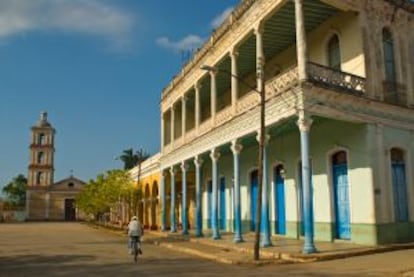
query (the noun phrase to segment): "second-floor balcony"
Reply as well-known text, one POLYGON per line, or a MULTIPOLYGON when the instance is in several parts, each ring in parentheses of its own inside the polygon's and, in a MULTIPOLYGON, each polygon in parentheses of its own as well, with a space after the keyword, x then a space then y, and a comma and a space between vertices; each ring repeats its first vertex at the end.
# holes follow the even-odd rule
MULTIPOLYGON (((216 128, 218 128, 233 119, 257 107, 260 102, 260 97, 256 89, 252 89, 236 100, 235 104, 231 103, 216 113, 214 117, 210 117, 199 123, 197 127, 192 128, 184 133, 181 137, 175 139, 173 143, 169 142, 164 145, 164 153, 168 153, 181 146, 190 142, 200 136, 206 134, 216 128)), ((365 98, 369 97, 366 91, 365 78, 360 76, 330 68, 316 63, 308 62, 307 67, 308 82, 312 83, 313 85, 324 89, 333 93, 348 94, 365 98)), ((274 101, 273 99, 286 92, 292 93, 298 91, 293 89, 299 85, 299 80, 298 67, 295 65, 267 80, 265 84, 266 102, 274 101)))

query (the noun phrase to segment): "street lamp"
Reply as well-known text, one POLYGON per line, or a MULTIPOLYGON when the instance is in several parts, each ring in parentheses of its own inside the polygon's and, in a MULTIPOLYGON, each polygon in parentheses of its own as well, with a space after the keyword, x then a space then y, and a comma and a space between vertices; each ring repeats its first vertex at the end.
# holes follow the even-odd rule
POLYGON ((242 79, 230 72, 229 71, 220 69, 214 66, 203 65, 199 68, 210 72, 216 72, 221 71, 226 73, 235 78, 254 91, 260 94, 260 123, 259 144, 258 167, 258 190, 256 212, 256 226, 255 231, 254 254, 254 260, 259 260, 260 236, 261 217, 262 199, 263 175, 263 159, 264 155, 265 125, 265 92, 264 75, 264 71, 262 66, 262 62, 260 60, 259 64, 259 68, 257 70, 257 77, 259 86, 259 90, 253 87, 242 79))

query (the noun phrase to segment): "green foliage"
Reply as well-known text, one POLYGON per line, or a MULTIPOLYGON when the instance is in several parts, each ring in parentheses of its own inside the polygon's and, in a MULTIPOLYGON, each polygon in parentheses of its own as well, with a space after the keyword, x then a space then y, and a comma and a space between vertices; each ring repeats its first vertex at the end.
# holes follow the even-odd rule
POLYGON ((76 198, 76 202, 79 208, 86 213, 96 215, 106 212, 120 202, 128 203, 132 205, 139 194, 134 186, 134 182, 126 170, 111 170, 103 174, 98 175, 96 180, 90 180, 85 186, 83 190, 76 198))
POLYGON ((19 174, 19 175, 13 178, 11 182, 10 182, 4 187, 2 191, 6 196, 6 202, 8 202, 8 205, 15 207, 20 207, 25 206, 26 196, 27 180, 25 176, 21 174, 19 174))
POLYGON ((124 150, 122 155, 118 158, 124 163, 124 169, 127 170, 131 169, 137 165, 139 165, 149 157, 149 155, 145 150, 141 148, 138 150, 134 152, 133 148, 129 148, 129 149, 124 150))

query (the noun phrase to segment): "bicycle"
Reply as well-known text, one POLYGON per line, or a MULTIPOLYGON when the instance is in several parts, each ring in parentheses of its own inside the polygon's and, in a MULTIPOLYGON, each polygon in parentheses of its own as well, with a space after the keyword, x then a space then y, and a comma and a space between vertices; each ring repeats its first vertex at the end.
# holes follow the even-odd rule
POLYGON ((138 236, 132 236, 131 239, 132 250, 133 252, 134 260, 135 264, 137 262, 137 258, 139 254, 142 254, 141 247, 140 237, 138 236))

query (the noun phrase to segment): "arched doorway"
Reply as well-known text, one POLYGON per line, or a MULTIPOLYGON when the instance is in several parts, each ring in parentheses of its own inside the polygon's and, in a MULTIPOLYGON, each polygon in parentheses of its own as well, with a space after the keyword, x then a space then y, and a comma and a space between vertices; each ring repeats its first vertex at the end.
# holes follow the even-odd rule
POLYGON ((276 203, 274 204, 276 217, 275 228, 275 234, 286 234, 286 218, 285 195, 285 187, 284 172, 284 168, 282 164, 279 165, 274 168, 274 198, 276 203))
POLYGON ((395 221, 400 222, 408 221, 408 208, 407 189, 406 174, 404 154, 403 150, 394 147, 391 151, 391 159, 392 181, 393 191, 394 209, 395 221))
POLYGON ((149 218, 150 212, 150 190, 148 182, 145 186, 144 197, 144 214, 143 223, 145 228, 149 228, 150 226, 150 221, 149 223, 150 216, 149 218))
POLYGON ((157 229, 158 227, 157 217, 158 209, 158 199, 159 195, 158 186, 157 182, 154 182, 152 186, 151 201, 151 229, 157 229))
POLYGON ((207 183, 207 228, 212 228, 212 212, 213 206, 212 199, 213 201, 212 192, 212 182, 210 179, 207 183))
POLYGON ((351 232, 350 231, 350 210, 349 191, 348 174, 347 155, 345 151, 339 151, 332 155, 331 164, 332 162, 332 173, 333 181, 334 197, 335 219, 336 219, 335 226, 335 234, 336 238, 341 239, 350 239, 351 232))
POLYGON ((251 186, 250 193, 250 197, 251 209, 250 207, 251 215, 251 231, 255 231, 256 229, 257 200, 258 194, 258 172, 259 171, 255 170, 250 173, 250 182, 251 186))
POLYGON ((226 228, 226 219, 227 221, 226 214, 226 190, 225 179, 226 178, 222 177, 220 179, 220 200, 219 204, 220 212, 220 220, 219 218, 220 228, 221 230, 225 230, 226 228))

